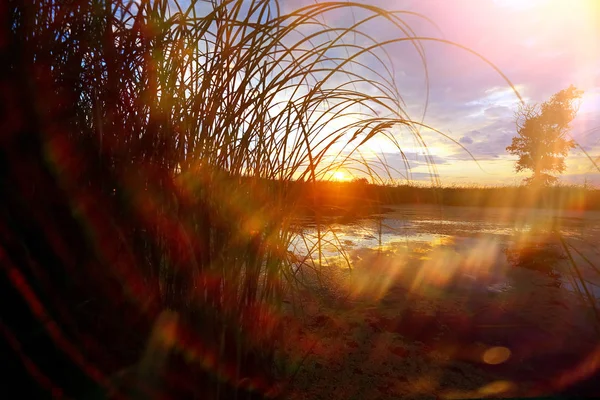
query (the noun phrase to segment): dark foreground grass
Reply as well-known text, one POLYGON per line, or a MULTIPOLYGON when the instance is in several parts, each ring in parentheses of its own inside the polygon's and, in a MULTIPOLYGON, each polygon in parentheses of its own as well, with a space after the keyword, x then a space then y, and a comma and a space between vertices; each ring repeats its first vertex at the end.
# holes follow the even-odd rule
MULTIPOLYGON (((0 261, 2 388, 20 397, 123 398, 242 399, 280 396, 287 376, 275 350, 286 334, 281 315, 283 293, 290 288, 292 222, 309 194, 314 204, 321 202, 318 179, 350 157, 327 158, 336 143, 349 153, 378 134, 400 148, 391 129, 408 129, 420 143, 419 123, 406 114, 386 48, 404 43, 427 67, 421 43, 440 39, 415 36, 400 14, 349 2, 319 2, 292 11, 273 0, 166 1, 132 0, 97 1, 9 0, 0 3, 0 261), (352 27, 326 26, 322 18, 351 7, 359 16, 352 27), (395 39, 380 43, 364 31, 374 19, 398 33, 395 39), (299 177, 313 184, 312 190, 293 182, 299 177)), ((381 188, 376 197, 405 201, 401 188, 381 188)), ((359 189, 358 199, 371 198, 369 185, 359 189)))
POLYGON ((283 190, 297 176, 313 182, 343 158, 323 160, 336 142, 350 151, 379 134, 394 139, 389 131, 395 126, 412 131, 419 139, 417 126, 405 112, 386 48, 404 43, 426 67, 421 41, 440 39, 418 39, 399 13, 347 2, 325 2, 294 9, 269 0, 166 1, 132 0, 36 1, 8 0, 0 3, 0 188, 0 231, 2 355, 11 359, 2 381, 21 397, 46 392, 84 399, 91 391, 112 397, 165 398, 248 398, 278 395, 277 382, 284 380, 276 366, 275 346, 285 337, 280 318, 281 300, 292 265, 289 227, 300 198, 294 190, 283 190), (326 26, 324 17, 352 8, 360 15, 351 26, 326 26), (376 19, 398 34, 395 39, 380 43, 364 31, 376 19), (265 184, 276 179, 283 185, 265 184))

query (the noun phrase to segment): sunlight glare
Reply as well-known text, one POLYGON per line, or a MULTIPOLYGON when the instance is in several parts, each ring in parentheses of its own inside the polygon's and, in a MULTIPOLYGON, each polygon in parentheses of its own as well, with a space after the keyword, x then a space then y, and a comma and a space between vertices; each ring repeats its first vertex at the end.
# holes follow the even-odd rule
POLYGON ((342 171, 339 170, 333 173, 333 179, 339 181, 343 181, 347 180, 347 175, 342 171))

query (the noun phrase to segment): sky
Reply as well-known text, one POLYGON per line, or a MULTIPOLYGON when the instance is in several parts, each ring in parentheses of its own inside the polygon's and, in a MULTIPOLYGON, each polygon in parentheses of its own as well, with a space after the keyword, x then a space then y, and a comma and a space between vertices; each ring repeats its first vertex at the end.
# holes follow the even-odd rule
MULTIPOLYGON (((404 10, 419 13, 435 22, 436 26, 416 15, 403 15, 404 19, 419 36, 432 36, 457 42, 479 53, 497 66, 512 82, 527 103, 540 103, 549 99, 551 95, 573 84, 584 92, 577 118, 572 122, 572 137, 594 158, 600 157, 600 0, 374 0, 369 2, 356 0, 391 10, 404 10)), ((528 173, 514 174, 515 157, 505 151, 516 131, 513 117, 520 101, 500 75, 488 65, 464 50, 441 43, 424 42, 429 71, 430 94, 425 123, 443 132, 464 146, 477 161, 465 150, 434 132, 422 132, 443 184, 492 185, 519 184, 528 173)), ((423 67, 417 53, 406 46, 389 50, 394 60, 394 72, 408 112, 419 120, 426 100, 423 67)), ((567 169, 561 178, 563 183, 590 183, 600 186, 600 174, 582 151, 573 149, 567 160, 567 169)), ((410 177, 416 181, 431 181, 430 171, 419 147, 411 135, 398 132, 398 137, 410 163, 410 177)), ((400 169, 404 168, 399 151, 382 140, 376 140, 370 145, 374 150, 384 153, 387 161, 400 169)), ((387 32, 386 24, 372 24, 367 28, 374 37, 387 38, 398 33, 387 32)), ((351 23, 356 16, 348 11, 335 15, 324 16, 342 25, 351 23)), ((298 6, 302 1, 292 1, 287 6, 298 6)))

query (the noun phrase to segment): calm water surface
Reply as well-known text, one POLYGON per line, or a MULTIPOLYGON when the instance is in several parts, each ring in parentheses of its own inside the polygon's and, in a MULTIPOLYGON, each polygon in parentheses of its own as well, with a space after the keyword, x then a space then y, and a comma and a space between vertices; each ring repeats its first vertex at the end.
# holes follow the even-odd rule
POLYGON ((487 291, 509 290, 518 283, 509 279, 510 254, 522 254, 522 249, 534 247, 555 249, 556 260, 541 260, 556 265, 554 272, 559 285, 570 291, 576 291, 576 285, 571 278, 573 274, 560 241, 559 236, 580 253, 570 250, 585 280, 587 290, 600 299, 600 252, 596 245, 600 236, 600 212, 587 212, 541 209, 526 209, 423 206, 392 206, 390 212, 348 222, 334 222, 322 223, 319 230, 311 221, 304 221, 289 249, 304 261, 315 261, 320 258, 321 263, 338 263, 349 268, 361 258, 360 254, 370 250, 382 250, 422 260, 418 268, 436 268, 436 274, 446 274, 450 272, 469 284, 482 287, 487 291))

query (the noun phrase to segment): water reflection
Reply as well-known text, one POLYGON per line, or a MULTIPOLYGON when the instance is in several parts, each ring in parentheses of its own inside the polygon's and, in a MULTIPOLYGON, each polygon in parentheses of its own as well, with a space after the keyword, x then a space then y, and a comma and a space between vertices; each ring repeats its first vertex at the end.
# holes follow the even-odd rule
MULTIPOLYGON (((414 207, 398 207, 391 213, 355 221, 331 221, 318 227, 308 221, 300 225, 289 249, 298 256, 296 272, 312 277, 329 290, 326 305, 336 309, 330 314, 341 320, 348 318, 355 331, 347 347, 338 353, 345 355, 360 347, 357 337, 365 338, 363 347, 386 360, 404 358, 407 353, 406 346, 416 346, 426 355, 428 363, 440 362, 447 371, 453 371, 453 362, 464 362, 490 369, 499 376, 469 390, 448 394, 457 397, 508 396, 525 382, 539 381, 550 382, 558 390, 596 373, 600 364, 598 333, 594 331, 593 308, 580 293, 589 293, 599 299, 600 273, 585 263, 586 258, 598 264, 600 257, 596 245, 600 224, 600 213, 573 214, 540 210, 533 212, 497 209, 414 207), (573 247, 569 259, 562 244, 563 239, 573 247), (378 350, 390 341, 389 351, 378 350), (571 264, 578 267, 576 275, 571 264)), ((428 378, 420 369, 414 385, 428 385, 428 378)), ((341 330, 330 336, 337 338, 345 332, 341 330)))
MULTIPOLYGON (((556 236, 557 231, 565 238, 575 240, 580 248, 592 253, 590 257, 598 257, 597 249, 592 244, 600 231, 600 213, 546 210, 483 209, 479 208, 419 206, 415 207, 393 207, 390 213, 343 223, 333 222, 320 225, 318 229, 314 222, 307 220, 299 224, 298 234, 292 240, 289 249, 305 263, 326 265, 349 269, 359 266, 372 265, 381 260, 374 260, 367 250, 376 251, 379 256, 395 259, 396 264, 403 263, 404 270, 419 267, 411 284, 413 290, 423 286, 443 288, 466 288, 470 291, 487 291, 493 293, 509 291, 520 283, 511 278, 510 268, 521 267, 545 274, 549 282, 543 281, 544 285, 562 287, 575 292, 578 288, 570 279, 566 258, 556 236)), ((598 275, 587 270, 583 272, 588 283, 586 289, 600 298, 600 284, 598 275)))

